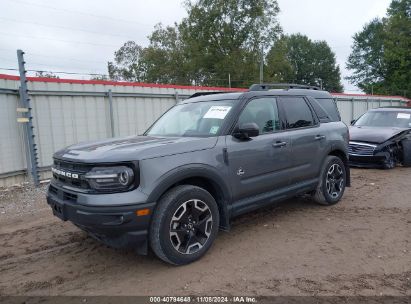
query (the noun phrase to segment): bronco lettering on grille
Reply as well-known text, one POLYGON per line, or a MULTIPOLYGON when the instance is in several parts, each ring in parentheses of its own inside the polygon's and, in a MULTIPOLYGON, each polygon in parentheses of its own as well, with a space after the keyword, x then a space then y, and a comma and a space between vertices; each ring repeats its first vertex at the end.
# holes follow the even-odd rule
POLYGON ((74 173, 68 172, 63 171, 55 168, 53 166, 52 168, 52 172, 55 174, 69 178, 76 179, 80 178, 79 177, 79 175, 74 173))

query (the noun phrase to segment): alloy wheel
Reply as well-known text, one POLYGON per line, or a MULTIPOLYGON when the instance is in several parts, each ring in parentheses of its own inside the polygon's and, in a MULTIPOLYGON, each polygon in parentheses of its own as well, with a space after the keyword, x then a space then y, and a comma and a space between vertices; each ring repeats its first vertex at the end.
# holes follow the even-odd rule
POLYGON ((169 230, 170 240, 175 250, 183 254, 192 254, 198 252, 205 244, 209 239, 212 229, 213 220, 211 211, 207 204, 200 200, 196 199, 191 199, 180 205, 175 212, 171 220, 169 230))
POLYGON ((334 164, 330 166, 329 170, 327 171, 326 182, 326 186, 328 194, 333 198, 337 198, 339 196, 343 189, 344 185, 344 172, 342 168, 339 164, 334 164))

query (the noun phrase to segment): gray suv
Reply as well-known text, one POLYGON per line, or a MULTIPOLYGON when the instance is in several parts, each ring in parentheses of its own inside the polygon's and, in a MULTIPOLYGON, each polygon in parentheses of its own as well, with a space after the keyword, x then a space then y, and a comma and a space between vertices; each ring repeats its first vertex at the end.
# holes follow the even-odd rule
POLYGON ((130 247, 145 255, 150 247, 160 259, 172 264, 180 265, 192 262, 203 256, 213 243, 219 229, 229 230, 230 219, 246 212, 301 194, 310 194, 317 203, 331 206, 339 201, 350 182, 347 152, 348 142, 348 128, 341 120, 334 101, 329 93, 318 88, 294 85, 263 85, 252 85, 249 91, 236 93, 200 93, 179 103, 164 114, 142 135, 73 145, 54 154, 53 177, 47 193, 47 201, 56 216, 65 221, 70 221, 93 237, 112 247, 130 247))

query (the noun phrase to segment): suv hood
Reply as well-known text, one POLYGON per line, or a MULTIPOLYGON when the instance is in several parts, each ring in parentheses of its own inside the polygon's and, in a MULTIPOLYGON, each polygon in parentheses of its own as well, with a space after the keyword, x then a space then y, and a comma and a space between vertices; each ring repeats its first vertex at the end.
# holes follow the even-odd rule
POLYGON ((184 137, 161 137, 139 136, 132 136, 128 137, 81 143, 70 146, 55 153, 54 157, 71 161, 84 162, 93 162, 97 163, 106 162, 113 162, 132 161, 190 152, 201 150, 210 149, 214 147, 217 141, 217 137, 204 138, 184 137))
POLYGON ((375 127, 357 126, 353 126, 349 128, 350 140, 354 141, 374 143, 379 144, 384 142, 388 140, 394 136, 400 134, 400 133, 410 129, 405 128, 383 127, 375 127))

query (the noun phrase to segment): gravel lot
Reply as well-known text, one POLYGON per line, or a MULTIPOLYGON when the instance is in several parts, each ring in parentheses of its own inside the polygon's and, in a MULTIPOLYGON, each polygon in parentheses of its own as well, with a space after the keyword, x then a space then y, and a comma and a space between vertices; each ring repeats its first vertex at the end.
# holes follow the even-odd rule
POLYGON ((215 244, 203 259, 193 264, 181 267, 174 267, 164 264, 153 256, 137 256, 131 252, 111 249, 99 244, 68 222, 62 222, 54 217, 46 204, 44 196, 46 186, 36 190, 27 186, 0 190, 0 295, 341 295, 411 295, 411 248, 410 243, 411 227, 411 169, 399 167, 391 171, 352 169, 352 187, 348 189, 342 201, 335 206, 329 207, 318 206, 306 198, 293 199, 271 208, 261 210, 235 219, 230 233, 220 232, 215 244))

